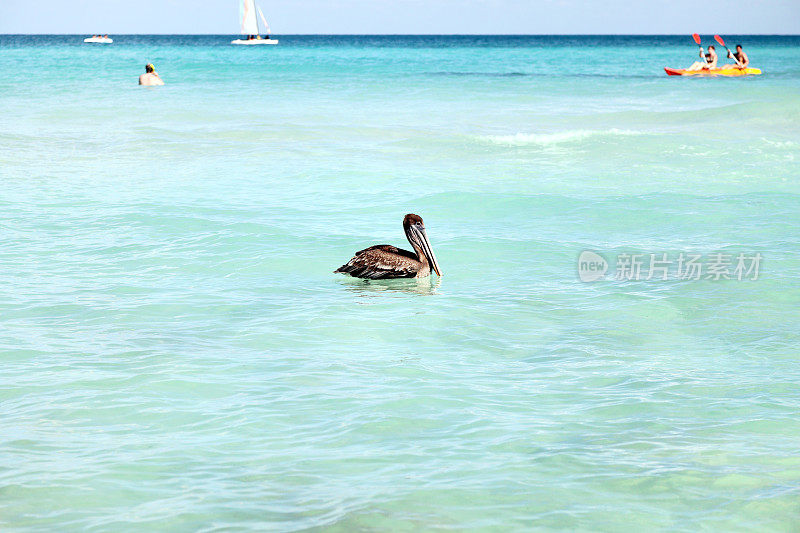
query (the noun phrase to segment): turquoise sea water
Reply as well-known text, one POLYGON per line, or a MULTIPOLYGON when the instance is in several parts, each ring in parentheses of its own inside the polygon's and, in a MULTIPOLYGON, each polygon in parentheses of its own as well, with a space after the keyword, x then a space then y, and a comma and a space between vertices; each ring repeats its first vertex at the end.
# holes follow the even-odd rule
POLYGON ((800 37, 737 37, 763 76, 737 79, 667 78, 663 66, 687 66, 697 55, 690 37, 351 37, 281 36, 278 47, 232 47, 229 36, 116 36, 112 46, 82 45, 82 36, 1 36, 0 41, 0 473, 0 526, 4 530, 492 530, 796 530, 800 513, 800 37), (763 255, 758 280, 578 280, 577 257, 588 249, 611 261, 619 254, 742 253, 763 255), (441 279, 366 283, 331 273, 357 250, 377 242, 407 246, 400 223, 408 211, 422 215, 444 275, 441 279), (135 84, 146 62, 154 62, 167 86, 142 89, 135 84))

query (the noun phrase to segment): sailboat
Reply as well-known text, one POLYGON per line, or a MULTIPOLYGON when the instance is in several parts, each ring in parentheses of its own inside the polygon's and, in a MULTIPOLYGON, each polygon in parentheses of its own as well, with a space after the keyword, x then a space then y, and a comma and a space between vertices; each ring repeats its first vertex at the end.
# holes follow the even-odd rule
POLYGON ((270 28, 260 8, 255 5, 255 0, 240 0, 240 33, 248 38, 232 40, 230 44, 243 45, 278 44, 279 40, 270 38, 270 28), (256 9, 266 30, 267 38, 261 38, 259 30, 258 21, 256 17, 256 9))

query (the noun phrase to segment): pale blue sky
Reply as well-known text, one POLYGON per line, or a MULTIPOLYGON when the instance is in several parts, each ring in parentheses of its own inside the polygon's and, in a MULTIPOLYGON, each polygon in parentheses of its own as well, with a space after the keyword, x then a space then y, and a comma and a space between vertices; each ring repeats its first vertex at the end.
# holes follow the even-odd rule
MULTIPOLYGON (((800 34, 800 0, 718 0, 703 2, 696 0, 642 1, 636 4, 628 0, 587 1, 582 0, 262 0, 258 1, 265 13, 275 34, 308 33, 399 33, 403 34, 448 33, 488 34, 601 33, 756 33, 800 34)), ((35 0, 0 0, 0 33, 203 33, 232 34, 238 30, 238 0, 35 0)))

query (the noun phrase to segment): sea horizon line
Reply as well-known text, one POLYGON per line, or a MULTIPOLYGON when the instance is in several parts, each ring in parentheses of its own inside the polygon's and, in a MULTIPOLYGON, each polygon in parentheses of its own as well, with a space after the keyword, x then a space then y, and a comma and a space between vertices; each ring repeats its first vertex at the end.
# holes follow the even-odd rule
MULTIPOLYGON (((558 37, 669 37, 691 35, 690 33, 288 33, 272 32, 271 35, 294 36, 324 36, 359 37, 363 36, 410 37, 546 37, 550 36, 558 37)), ((122 36, 220 36, 241 35, 237 32, 221 33, 123 33, 104 31, 103 34, 122 36)), ((708 35, 721 34, 729 36, 789 37, 800 37, 800 34, 768 33, 728 33, 716 31, 718 32, 697 32, 701 35, 708 35)), ((84 36, 93 32, 69 33, 0 33, 0 36, 84 36)))

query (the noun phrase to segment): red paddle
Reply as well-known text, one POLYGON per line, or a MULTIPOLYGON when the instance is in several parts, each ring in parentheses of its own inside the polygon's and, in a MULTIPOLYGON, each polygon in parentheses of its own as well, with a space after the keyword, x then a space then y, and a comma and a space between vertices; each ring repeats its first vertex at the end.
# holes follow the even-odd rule
POLYGON ((700 48, 701 56, 706 63, 707 64, 708 62, 705 57, 701 43, 701 39, 698 33, 693 33, 692 36, 694 40, 699 47, 700 48))
POLYGON ((743 66, 739 61, 732 53, 725 44, 725 43, 722 37, 718 35, 714 35, 714 39, 728 51, 728 57, 730 57, 734 59, 739 67, 742 68, 743 66))

